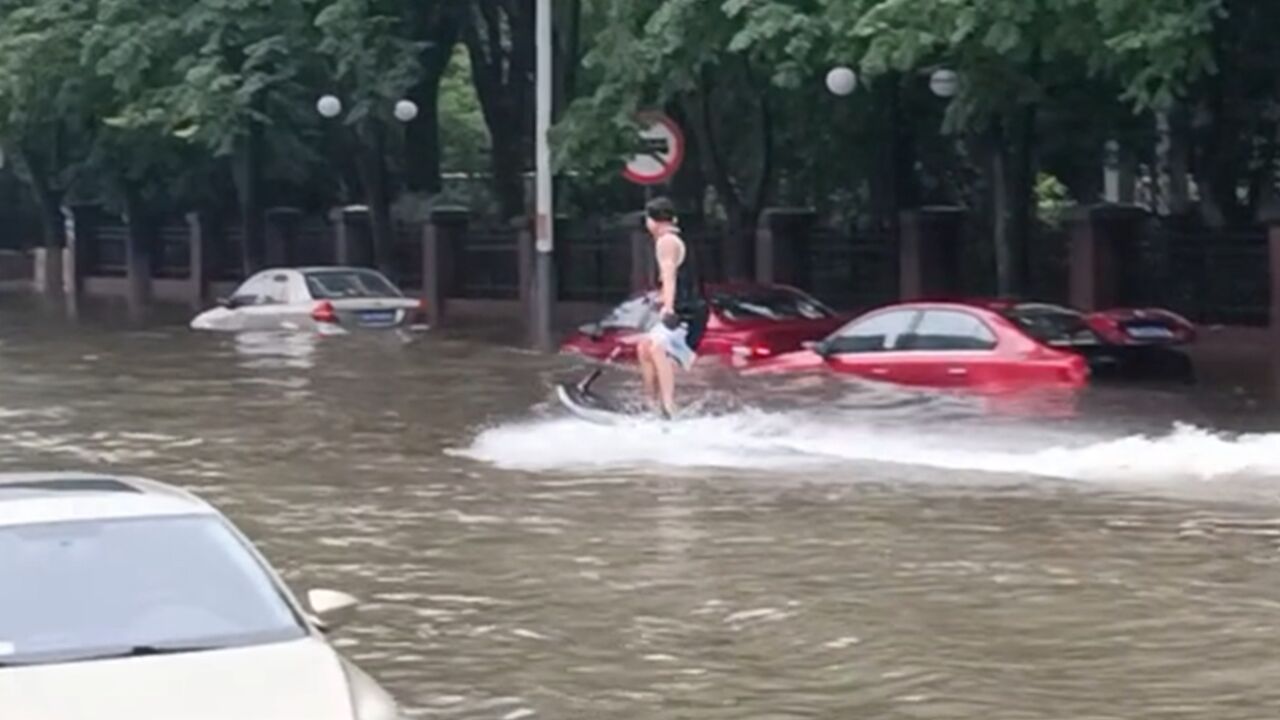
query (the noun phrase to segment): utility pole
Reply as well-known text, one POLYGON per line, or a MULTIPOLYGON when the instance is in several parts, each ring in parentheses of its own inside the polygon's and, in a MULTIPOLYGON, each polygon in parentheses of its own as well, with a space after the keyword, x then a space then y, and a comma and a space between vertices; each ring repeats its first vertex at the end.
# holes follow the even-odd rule
POLYGON ((533 291, 530 295, 534 306, 531 314, 534 345, 541 351, 550 352, 554 349, 552 343, 552 311, 555 300, 555 289, 553 283, 554 218, 549 139, 552 109, 552 0, 536 0, 536 104, 535 155, 536 175, 535 272, 533 291))

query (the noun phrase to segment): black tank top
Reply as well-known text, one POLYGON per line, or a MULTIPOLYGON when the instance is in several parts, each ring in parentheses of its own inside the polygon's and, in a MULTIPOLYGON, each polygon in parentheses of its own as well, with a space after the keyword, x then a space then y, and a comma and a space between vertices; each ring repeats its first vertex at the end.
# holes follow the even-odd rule
POLYGON ((677 268, 674 307, 676 314, 686 321, 697 323, 705 320, 708 310, 703 288, 698 272, 693 249, 683 237, 678 229, 673 227, 669 231, 681 240, 684 251, 683 260, 677 268))

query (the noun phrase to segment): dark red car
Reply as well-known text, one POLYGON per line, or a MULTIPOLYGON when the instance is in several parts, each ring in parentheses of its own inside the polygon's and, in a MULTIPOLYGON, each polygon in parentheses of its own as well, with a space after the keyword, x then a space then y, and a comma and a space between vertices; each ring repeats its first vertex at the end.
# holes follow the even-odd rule
POLYGON ((1117 308, 1089 313, 1051 303, 996 299, 970 299, 962 302, 991 310, 1006 317, 1032 337, 1051 347, 1078 353, 1090 364, 1092 377, 1103 379, 1192 381, 1194 370, 1189 356, 1178 347, 1195 342, 1197 334, 1195 325, 1177 313, 1161 308, 1117 308))
POLYGON ((1002 313, 976 304, 947 302, 906 302, 887 306, 863 314, 806 349, 767 359, 741 363, 749 374, 811 370, 823 370, 901 385, 935 388, 959 388, 996 391, 1036 388, 1078 388, 1086 384, 1091 373, 1083 355, 1049 346, 1002 313))
MULTIPOLYGON (((709 285, 706 289, 711 310, 707 328, 698 350, 698 355, 722 358, 761 359, 800 349, 806 341, 820 340, 848 320, 807 293, 788 286, 740 283, 709 285)), ((653 322, 657 295, 653 291, 633 296, 616 307, 598 322, 582 326, 563 343, 561 350, 603 360, 620 348, 617 360, 635 360, 634 345, 626 341, 653 322)))

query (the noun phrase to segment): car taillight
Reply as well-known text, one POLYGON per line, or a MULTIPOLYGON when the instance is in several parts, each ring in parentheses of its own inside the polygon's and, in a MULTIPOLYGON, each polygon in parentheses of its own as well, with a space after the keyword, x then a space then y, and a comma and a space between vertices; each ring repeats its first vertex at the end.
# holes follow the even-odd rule
POLYGON ((1059 377, 1064 381, 1071 384, 1082 384, 1086 382, 1089 376, 1089 367, 1086 361, 1081 357, 1073 357, 1065 368, 1059 368, 1059 377))
POLYGON ((757 343, 749 345, 733 345, 732 352, 735 357, 758 358, 767 357, 773 354, 771 347, 757 343))
POLYGON ((338 323, 336 312, 331 302, 327 301, 321 301, 313 309, 311 316, 314 321, 318 323, 338 323))
POLYGON ((425 322, 428 318, 428 306, 425 298, 419 298, 416 308, 414 310, 414 317, 416 322, 425 322))
POLYGON ((1092 325, 1095 332, 1102 336, 1109 342, 1120 344, 1125 344, 1127 339, 1118 321, 1108 316, 1100 315, 1094 316, 1092 325))

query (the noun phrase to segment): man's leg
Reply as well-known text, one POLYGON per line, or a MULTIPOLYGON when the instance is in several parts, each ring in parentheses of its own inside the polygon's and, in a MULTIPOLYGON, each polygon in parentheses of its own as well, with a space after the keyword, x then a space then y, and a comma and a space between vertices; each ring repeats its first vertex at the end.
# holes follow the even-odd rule
POLYGON ((653 364, 655 369, 660 397, 661 406, 668 416, 674 415, 675 411, 674 392, 674 361, 667 353, 665 348, 655 347, 652 350, 653 364))
POLYGON ((644 338, 638 342, 636 347, 637 357, 641 371, 645 399, 652 406, 656 408, 659 402, 658 389, 656 382, 656 371, 654 357, 662 351, 656 349, 653 340, 649 338, 644 338))

